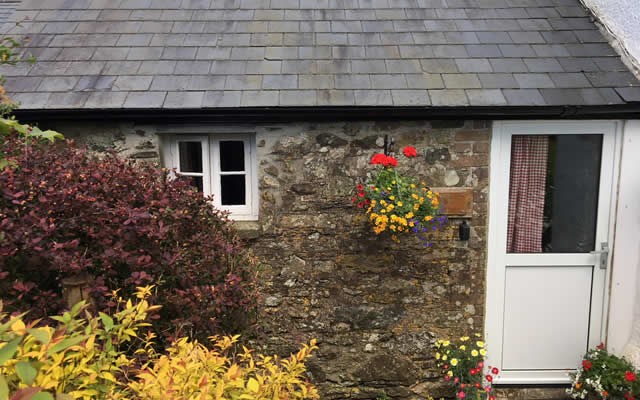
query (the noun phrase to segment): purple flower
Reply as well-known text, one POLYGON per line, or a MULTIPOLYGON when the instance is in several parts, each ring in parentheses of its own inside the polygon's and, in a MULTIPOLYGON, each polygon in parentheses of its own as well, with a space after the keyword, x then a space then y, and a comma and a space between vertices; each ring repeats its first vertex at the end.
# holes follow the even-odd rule
POLYGON ((427 228, 425 228, 427 227, 423 228, 423 232, 427 232, 427 228))
POLYGON ((381 192, 382 195, 385 196, 386 196, 386 193, 385 192, 381 192))
POLYGON ((437 230, 437 227, 435 226, 432 227, 433 230, 437 230))

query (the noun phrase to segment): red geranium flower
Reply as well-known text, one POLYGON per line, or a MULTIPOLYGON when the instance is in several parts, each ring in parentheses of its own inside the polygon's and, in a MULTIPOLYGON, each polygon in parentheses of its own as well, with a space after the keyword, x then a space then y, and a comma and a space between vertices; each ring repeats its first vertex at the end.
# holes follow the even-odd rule
POLYGON ((492 382, 493 378, 491 375, 486 375, 486 378, 488 382, 492 382))
POLYGON ((371 164, 383 164, 387 157, 385 154, 379 153, 373 156, 371 160, 371 164))
POLYGON ((481 384, 478 382, 476 382, 475 385, 476 388, 481 388, 481 384))
POLYGON ((356 197, 353 197, 352 199, 352 203, 355 203, 356 199, 356 197))
POLYGON ((632 394, 631 392, 627 392, 624 397, 625 397, 626 400, 635 400, 635 399, 632 394))
POLYGON ((450 376, 449 375, 445 375, 444 379, 447 381, 451 380, 450 379, 450 376))
POLYGON ((445 364, 443 367, 444 369, 448 369, 448 365, 445 364))
POLYGON ((636 381, 636 375, 632 372, 629 371, 625 372, 625 378, 628 382, 635 381, 636 381))
POLYGON ((370 205, 371 204, 371 200, 367 199, 366 198, 365 203, 366 205, 370 205))
POLYGON ((499 369, 495 367, 490 371, 495 375, 497 375, 499 373, 499 369))
POLYGON ((583 360, 582 364, 585 371, 587 371, 592 367, 592 363, 587 360, 583 360))
POLYGON ((471 375, 475 375, 477 372, 477 370, 476 369, 473 369, 469 370, 469 372, 471 375))
POLYGON ((361 202, 360 202, 357 204, 358 208, 363 208, 363 205, 365 205, 361 202))
POLYGON ((363 190, 363 185, 359 184, 358 186, 357 184, 357 190, 359 191, 363 190))
POLYGON ((600 349, 601 350, 605 348, 604 344, 603 343, 602 341, 597 347, 597 349, 600 349))
POLYGON ((363 197, 367 194, 363 191, 360 191, 358 194, 359 197, 363 197))
POLYGON ((417 152, 415 148, 410 146, 408 146, 403 148, 403 154, 407 157, 417 157, 417 152))
POLYGON ((385 166, 389 166, 396 167, 398 164, 397 159, 391 156, 387 156, 383 162, 384 167, 385 166))
POLYGON ((495 397, 493 396, 489 396, 489 400, 495 400, 495 397))

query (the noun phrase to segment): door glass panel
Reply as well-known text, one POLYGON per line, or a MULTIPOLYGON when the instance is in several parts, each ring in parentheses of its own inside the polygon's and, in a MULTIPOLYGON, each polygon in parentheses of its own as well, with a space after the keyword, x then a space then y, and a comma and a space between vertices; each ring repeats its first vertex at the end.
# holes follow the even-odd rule
POLYGON ((199 142, 179 142, 179 154, 180 172, 188 172, 201 173, 203 172, 202 153, 202 144, 199 142))
POLYGON ((244 171, 244 141, 220 141, 220 168, 222 172, 235 171, 244 171))
POLYGON ((594 250, 602 148, 602 135, 514 135, 512 141, 512 152, 509 196, 507 253, 584 253, 594 250))
POLYGON ((221 205, 242 205, 246 204, 246 195, 245 174, 241 175, 221 175, 221 205))

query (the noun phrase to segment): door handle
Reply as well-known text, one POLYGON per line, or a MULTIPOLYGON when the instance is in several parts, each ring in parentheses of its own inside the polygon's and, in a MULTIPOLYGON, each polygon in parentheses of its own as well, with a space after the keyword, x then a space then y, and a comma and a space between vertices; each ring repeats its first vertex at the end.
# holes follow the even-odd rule
POLYGON ((609 250, 608 242, 602 242, 601 245, 601 250, 597 251, 591 251, 590 254, 598 255, 599 257, 599 263, 600 269, 606 269, 607 265, 609 250))

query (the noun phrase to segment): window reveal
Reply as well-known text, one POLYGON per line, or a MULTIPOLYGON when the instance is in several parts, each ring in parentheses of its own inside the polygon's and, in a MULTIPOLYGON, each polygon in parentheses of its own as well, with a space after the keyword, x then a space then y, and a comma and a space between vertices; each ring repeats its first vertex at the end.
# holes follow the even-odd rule
POLYGON ((193 186, 206 195, 213 195, 213 202, 215 206, 231 212, 234 219, 240 215, 240 219, 255 219, 257 215, 257 201, 254 197, 257 187, 253 157, 255 144, 252 136, 247 134, 237 134, 235 135, 214 135, 198 137, 185 137, 177 136, 172 142, 174 162, 178 174, 190 177, 193 186))

